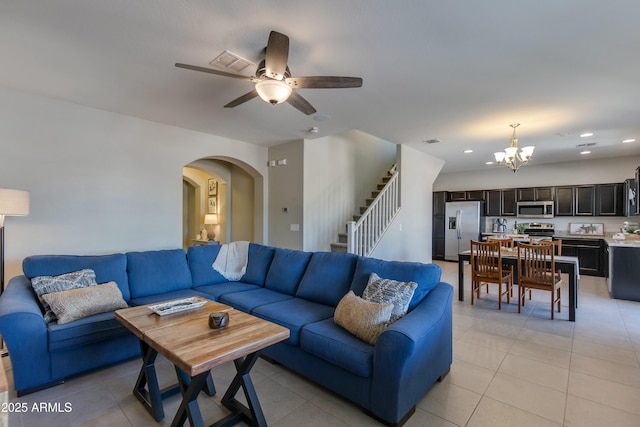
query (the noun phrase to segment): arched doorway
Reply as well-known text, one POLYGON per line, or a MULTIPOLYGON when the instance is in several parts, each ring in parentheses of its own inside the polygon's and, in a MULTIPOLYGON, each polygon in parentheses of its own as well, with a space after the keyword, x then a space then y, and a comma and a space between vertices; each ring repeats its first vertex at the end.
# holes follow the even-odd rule
POLYGON ((203 228, 216 234, 215 240, 221 243, 244 240, 260 243, 265 242, 264 193, 264 179, 254 168, 236 159, 221 157, 211 157, 196 160, 183 167, 183 190, 183 237, 185 248, 193 244, 196 236, 203 228), (206 214, 216 214, 217 225, 205 225, 204 221, 206 214), (193 196, 188 195, 193 190, 193 196))

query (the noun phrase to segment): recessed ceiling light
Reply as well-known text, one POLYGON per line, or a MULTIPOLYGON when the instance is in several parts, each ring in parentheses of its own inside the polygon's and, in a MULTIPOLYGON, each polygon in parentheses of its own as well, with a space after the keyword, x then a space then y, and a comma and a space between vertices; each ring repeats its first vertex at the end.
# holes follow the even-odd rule
POLYGON ((580 135, 580 137, 585 138, 583 137, 588 137, 593 136, 593 133, 589 132, 585 132, 580 135))
POLYGON ((636 141, 636 139, 626 139, 621 142, 623 143, 631 143, 636 141))
POLYGON ((492 161, 488 161, 484 164, 488 165, 492 165, 495 163, 492 161))
POLYGON ((590 151, 586 150, 579 153, 582 155, 590 154, 592 152, 590 151))
POLYGON ((474 152, 472 151, 474 150, 468 149, 463 151, 465 152, 463 153, 468 154, 474 152))

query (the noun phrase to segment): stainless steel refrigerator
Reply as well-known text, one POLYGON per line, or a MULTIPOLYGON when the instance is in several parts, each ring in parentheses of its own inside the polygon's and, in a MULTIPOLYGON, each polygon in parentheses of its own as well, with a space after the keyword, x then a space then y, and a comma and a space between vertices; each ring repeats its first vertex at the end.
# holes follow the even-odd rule
POLYGON ((470 249, 470 240, 480 240, 481 234, 481 229, 484 225, 483 207, 482 202, 474 201, 468 202, 446 202, 445 233, 445 260, 458 261, 458 253, 470 249))

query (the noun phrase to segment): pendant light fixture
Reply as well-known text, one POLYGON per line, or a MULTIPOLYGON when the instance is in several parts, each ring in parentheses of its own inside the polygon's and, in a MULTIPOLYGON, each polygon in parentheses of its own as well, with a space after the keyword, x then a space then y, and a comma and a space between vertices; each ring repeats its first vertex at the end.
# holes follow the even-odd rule
POLYGON ((495 152, 494 154, 496 163, 507 167, 516 173, 520 167, 527 164, 530 159, 535 148, 534 146, 525 146, 518 153, 518 140, 516 137, 516 128, 521 124, 515 123, 510 125, 513 129, 510 146, 502 152, 495 152))

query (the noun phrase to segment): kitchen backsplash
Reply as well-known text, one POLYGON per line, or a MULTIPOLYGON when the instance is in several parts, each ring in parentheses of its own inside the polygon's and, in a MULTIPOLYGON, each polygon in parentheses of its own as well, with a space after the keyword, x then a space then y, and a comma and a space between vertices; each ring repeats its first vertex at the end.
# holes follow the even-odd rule
MULTIPOLYGON (((623 222, 629 219, 625 217, 556 217, 549 219, 543 219, 508 217, 499 217, 507 220, 507 231, 510 232, 514 229, 514 223, 517 222, 517 224, 534 222, 549 223, 554 224, 555 231, 565 232, 569 233, 569 223, 575 223, 604 224, 604 233, 615 233, 619 232, 623 222)), ((485 217, 485 232, 492 232, 493 225, 498 217, 485 217)), ((628 220, 634 220, 633 217, 628 220)))

